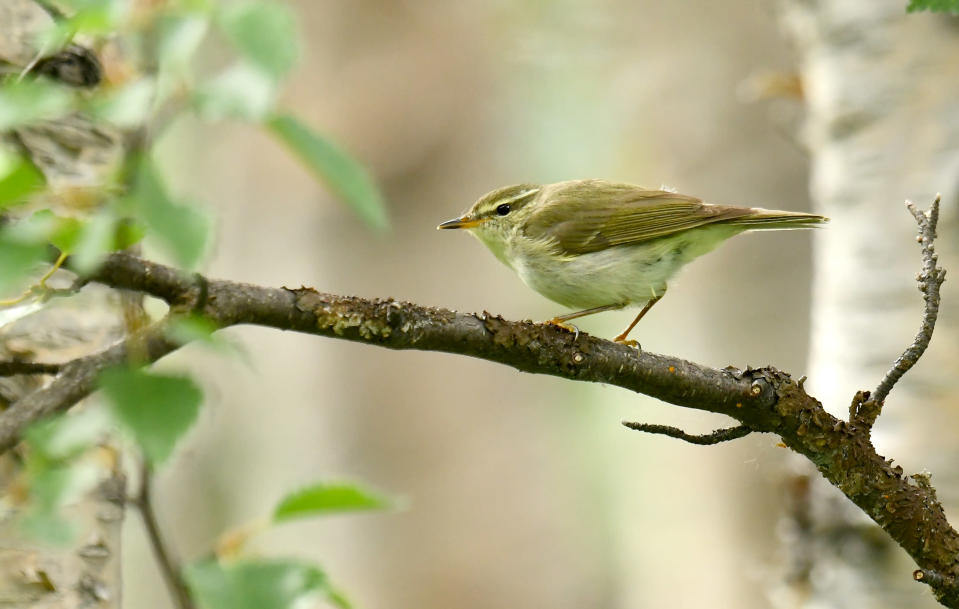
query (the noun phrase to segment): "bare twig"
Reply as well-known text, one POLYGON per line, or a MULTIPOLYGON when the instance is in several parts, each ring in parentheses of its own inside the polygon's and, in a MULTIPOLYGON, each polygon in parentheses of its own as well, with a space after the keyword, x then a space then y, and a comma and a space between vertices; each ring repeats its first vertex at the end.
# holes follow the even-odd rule
POLYGON ((699 445, 712 445, 741 438, 752 432, 750 428, 743 425, 716 430, 710 433, 701 435, 689 434, 678 428, 672 426, 623 421, 624 426, 631 429, 648 433, 663 435, 682 440, 689 443, 699 445))
POLYGON ((10 361, 0 361, 0 377, 20 375, 53 374, 57 374, 62 368, 62 364, 32 362, 10 361))
POLYGON ((137 507, 141 514, 150 544, 169 591, 179 609, 191 609, 195 607, 188 588, 181 574, 179 563, 173 557, 163 538, 153 505, 151 492, 152 480, 152 473, 148 464, 144 460, 141 467, 140 491, 132 503, 137 507))
POLYGON ((179 344, 167 337, 167 322, 160 322, 98 353, 71 361, 63 365, 57 375, 48 385, 31 393, 15 402, 0 414, 0 453, 14 445, 27 425, 46 416, 65 410, 88 395, 95 389, 98 376, 103 369, 127 362, 131 353, 142 354, 151 362, 177 348, 179 344))
POLYGON ((946 578, 940 573, 934 570, 918 569, 913 572, 914 581, 925 583, 931 586, 941 586, 946 583, 946 578))
POLYGON ((938 266, 938 256, 935 252, 934 245, 939 214, 940 196, 937 195, 931 205, 929 210, 924 212, 916 208, 914 204, 908 201, 905 204, 914 217, 919 227, 917 239, 921 245, 922 269, 917 276, 918 286, 923 295, 925 306, 920 328, 912 344, 902 353, 871 395, 870 401, 880 405, 862 421, 870 426, 879 414, 882 404, 898 380, 910 369, 914 366, 929 345, 937 320, 940 303, 940 288, 945 279, 946 271, 938 266))
POLYGON ((955 607, 959 606, 959 579, 954 575, 947 575, 940 571, 933 569, 918 569, 913 572, 913 577, 915 581, 929 585, 936 596, 937 600, 946 607, 955 607))

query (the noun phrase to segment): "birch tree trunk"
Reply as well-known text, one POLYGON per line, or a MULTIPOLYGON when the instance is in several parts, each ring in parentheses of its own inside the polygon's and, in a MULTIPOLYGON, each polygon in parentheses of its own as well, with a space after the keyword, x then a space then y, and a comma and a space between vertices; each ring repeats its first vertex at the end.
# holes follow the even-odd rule
MULTIPOLYGON (((25 534, 20 517, 30 506, 30 477, 25 475, 23 454, 12 450, 0 455, 0 606, 11 609, 28 608, 71 609, 79 607, 113 608, 121 606, 120 541, 126 505, 126 481, 116 450, 105 445, 91 460, 99 482, 94 489, 72 498, 62 511, 73 530, 68 544, 42 542, 37 534, 25 534)), ((107 289, 43 304, 33 300, 0 311, 0 359, 8 361, 40 361, 58 364, 105 347, 123 334, 124 326, 115 295, 107 289)), ((0 133, 0 145, 16 139, 24 151, 33 156, 50 189, 89 186, 81 176, 98 175, 90 159, 106 156, 116 159, 120 149, 118 138, 102 138, 101 128, 85 118, 72 116, 17 130, 16 135, 0 133), (92 150, 88 143, 94 141, 108 142, 106 150, 92 150), (40 156, 50 162, 38 162, 40 156)), ((33 0, 0 0, 0 73, 18 73, 37 59, 38 36, 52 26, 52 16, 33 0)), ((39 387, 45 377, 24 375, 0 379, 0 410, 39 387)), ((59 282, 55 274, 51 283, 59 282)))
MULTIPOLYGON (((959 35, 956 18, 930 14, 906 14, 906 0, 791 0, 785 4, 784 22, 797 41, 807 116, 805 139, 811 154, 811 193, 817 211, 833 218, 830 226, 818 234, 812 320, 811 361, 808 386, 834 414, 842 414, 857 389, 872 389, 918 329, 922 304, 914 279, 920 264, 913 220, 902 206, 907 198, 926 208, 938 191, 943 195, 938 250, 943 268, 959 273, 959 235, 956 230, 956 202, 959 173, 959 35)), ((959 289, 953 281, 943 285, 943 308, 931 347, 922 360, 892 391, 873 436, 878 452, 901 463, 907 473, 929 470, 947 508, 958 505, 955 395, 959 357, 959 289)), ((897 548, 848 554, 843 541, 835 541, 832 549, 815 555, 805 597, 810 606, 899 607, 937 606, 926 589, 911 582, 912 562, 897 548)), ((824 519, 841 518, 858 528, 866 519, 833 489, 813 489, 813 513, 824 519)))

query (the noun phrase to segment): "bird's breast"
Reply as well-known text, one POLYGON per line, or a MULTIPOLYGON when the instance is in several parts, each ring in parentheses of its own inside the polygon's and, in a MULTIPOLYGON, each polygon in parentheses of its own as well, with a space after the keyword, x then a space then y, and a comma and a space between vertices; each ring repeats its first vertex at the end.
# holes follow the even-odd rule
POLYGON ((571 308, 586 309, 600 306, 641 304, 664 291, 667 282, 684 263, 683 243, 668 239, 660 239, 640 244, 616 247, 579 255, 561 255, 555 248, 548 250, 537 244, 527 244, 513 250, 515 267, 522 280, 530 287, 549 299, 571 308))

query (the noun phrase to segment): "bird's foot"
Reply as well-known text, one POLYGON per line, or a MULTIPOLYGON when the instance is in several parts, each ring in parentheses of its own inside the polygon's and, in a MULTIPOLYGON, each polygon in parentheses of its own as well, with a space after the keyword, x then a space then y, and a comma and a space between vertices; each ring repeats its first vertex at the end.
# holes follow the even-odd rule
POLYGON ((575 325, 567 323, 559 319, 555 318, 546 321, 545 324, 557 327, 574 334, 574 340, 578 339, 580 332, 578 328, 575 325))
POLYGON ((613 340, 614 342, 628 346, 636 349, 640 351, 642 350, 641 344, 637 341, 632 339, 627 339, 625 334, 617 336, 613 340))

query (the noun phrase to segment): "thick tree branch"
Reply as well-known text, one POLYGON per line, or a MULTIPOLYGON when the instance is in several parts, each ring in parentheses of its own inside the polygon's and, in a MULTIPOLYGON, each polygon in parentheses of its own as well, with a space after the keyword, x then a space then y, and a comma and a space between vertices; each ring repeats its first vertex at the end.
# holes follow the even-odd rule
MULTIPOLYGON (((775 415, 768 410, 776 402, 769 374, 788 380, 788 375, 766 371, 717 370, 672 357, 644 352, 583 334, 578 337, 557 327, 523 322, 511 322, 489 314, 474 315, 387 300, 373 300, 324 294, 309 288, 271 288, 185 275, 177 270, 124 254, 113 254, 90 279, 117 288, 147 293, 167 301, 174 312, 198 311, 221 327, 242 324, 251 324, 351 340, 396 349, 430 350, 468 355, 513 366, 519 370, 620 386, 678 405, 721 413, 740 419, 746 413, 755 424, 768 428, 769 421, 759 422, 775 415)), ((103 368, 139 357, 152 362, 179 346, 166 336, 161 322, 99 353, 67 363, 49 385, 17 402, 0 415, 0 451, 15 444, 25 426, 43 416, 67 409, 95 389, 97 375, 103 368)))
POLYGON ((465 314, 386 299, 374 300, 320 293, 310 288, 271 288, 184 275, 174 269, 122 254, 113 254, 90 279, 110 286, 143 292, 167 301, 175 311, 196 311, 222 327, 241 324, 252 324, 368 343, 392 349, 414 349, 463 354, 512 366, 522 371, 615 385, 657 397, 670 403, 726 414, 741 413, 744 404, 770 406, 774 400, 771 388, 762 378, 757 380, 737 370, 717 370, 672 357, 644 352, 583 334, 578 336, 553 326, 523 322, 511 322, 490 314, 465 314))
MULTIPOLYGON (((950 526, 932 487, 922 479, 905 477, 901 469, 877 454, 866 432, 832 416, 789 375, 773 368, 719 370, 667 356, 644 352, 583 334, 577 336, 553 326, 509 321, 488 314, 474 315, 388 300, 373 300, 320 293, 310 288, 271 288, 185 275, 171 268, 123 254, 113 254, 90 279, 117 288, 147 293, 169 302, 172 313, 198 311, 221 327, 252 324, 366 343, 387 348, 427 350, 467 355, 509 365, 523 371, 620 386, 681 406, 723 414, 738 420, 744 429, 778 434, 786 446, 810 459, 825 476, 899 543, 925 572, 941 575, 943 584, 933 589, 944 604, 959 607, 959 597, 952 585, 959 574, 959 534, 950 526)), ((71 362, 44 388, 17 402, 0 415, 0 450, 14 445, 26 425, 41 416, 67 408, 96 388, 96 375, 103 367, 125 361, 133 353, 150 362, 178 347, 165 334, 162 322, 96 355, 71 362)))

